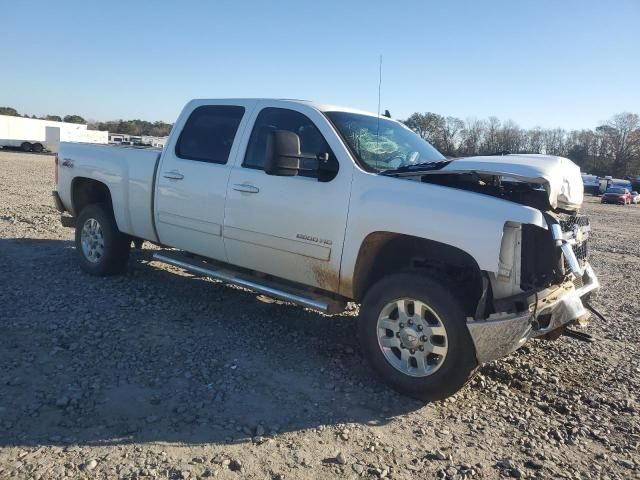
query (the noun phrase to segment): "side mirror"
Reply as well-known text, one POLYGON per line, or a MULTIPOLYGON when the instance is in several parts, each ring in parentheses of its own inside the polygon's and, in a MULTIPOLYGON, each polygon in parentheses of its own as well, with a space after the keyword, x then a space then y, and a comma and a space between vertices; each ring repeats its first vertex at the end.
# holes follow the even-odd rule
POLYGON ((301 157, 299 136, 294 132, 283 130, 276 130, 269 133, 266 144, 266 155, 264 165, 265 172, 270 175, 287 176, 296 176, 299 170, 301 157))
POLYGON ((296 176, 301 172, 312 172, 317 173, 319 169, 321 161, 328 159, 328 154, 323 154, 315 156, 305 155, 300 152, 300 138, 296 133, 285 130, 276 130, 269 133, 266 145, 266 153, 264 165, 264 172, 270 175, 283 176, 296 176))

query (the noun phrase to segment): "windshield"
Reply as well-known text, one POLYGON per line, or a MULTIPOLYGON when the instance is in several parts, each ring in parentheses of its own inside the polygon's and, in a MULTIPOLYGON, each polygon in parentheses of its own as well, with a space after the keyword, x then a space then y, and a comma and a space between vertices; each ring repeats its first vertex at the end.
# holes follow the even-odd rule
POLYGON ((618 194, 623 194, 627 191, 625 189, 621 188, 608 188, 605 193, 618 194))
POLYGON ((346 142, 360 165, 369 170, 383 172, 413 165, 442 161, 446 158, 426 141, 405 126, 389 119, 345 112, 334 111, 326 113, 346 142))

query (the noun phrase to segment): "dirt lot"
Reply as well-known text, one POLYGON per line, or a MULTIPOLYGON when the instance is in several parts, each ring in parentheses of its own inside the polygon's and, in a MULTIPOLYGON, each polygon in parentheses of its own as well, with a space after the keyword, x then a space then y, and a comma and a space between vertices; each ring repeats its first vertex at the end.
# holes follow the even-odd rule
POLYGON ((355 308, 346 314, 329 317, 177 271, 151 261, 149 246, 135 253, 127 276, 95 279, 81 272, 75 262, 71 231, 60 226, 50 195, 53 185, 53 157, 0 151, 0 478, 287 478, 580 478, 640 478, 640 298, 640 206, 601 205, 589 197, 584 209, 592 216, 592 261, 604 287, 594 305, 607 315, 607 321, 593 320, 587 331, 598 340, 588 344, 562 336, 557 342, 532 342, 506 359, 483 367, 473 383, 448 401, 425 405, 393 393, 371 376, 355 342, 355 308))

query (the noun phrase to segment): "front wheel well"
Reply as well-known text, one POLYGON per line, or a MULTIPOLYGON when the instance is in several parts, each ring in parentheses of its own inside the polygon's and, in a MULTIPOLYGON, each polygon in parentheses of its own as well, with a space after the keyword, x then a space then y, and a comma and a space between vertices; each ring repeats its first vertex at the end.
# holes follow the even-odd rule
POLYGON ((483 291, 483 275, 476 261, 469 254, 458 248, 439 242, 423 238, 389 232, 374 232, 366 237, 359 252, 354 273, 353 294, 354 299, 359 302, 370 288, 385 276, 396 273, 412 271, 426 274, 449 290, 461 301, 467 316, 474 316, 483 291))
POLYGON ((71 187, 72 195, 71 201, 74 214, 76 218, 87 205, 99 203, 105 204, 113 211, 112 201, 110 192, 107 186, 103 183, 97 180, 83 177, 78 177, 73 180, 71 187))

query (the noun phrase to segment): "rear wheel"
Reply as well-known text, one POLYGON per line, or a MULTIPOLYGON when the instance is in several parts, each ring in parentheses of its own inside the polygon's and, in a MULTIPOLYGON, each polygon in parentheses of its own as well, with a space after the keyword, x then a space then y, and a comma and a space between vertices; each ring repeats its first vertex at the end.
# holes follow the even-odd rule
POLYGON ((124 272, 127 267, 131 241, 129 237, 119 231, 111 210, 105 204, 91 204, 82 209, 76 223, 75 241, 76 249, 79 259, 81 268, 88 273, 98 276, 110 275, 124 272))
POLYGON ((30 152, 32 149, 32 144, 29 142, 23 142, 21 145, 21 149, 25 152, 30 152))
POLYGON ((472 378, 477 366, 474 347, 466 325, 466 317, 459 301, 437 283, 427 277, 417 274, 396 274, 381 280, 368 291, 363 302, 359 320, 359 335, 363 350, 375 371, 392 387, 401 393, 426 401, 443 399, 455 393, 472 378))
POLYGON ((32 151, 36 153, 41 153, 44 149, 43 145, 39 143, 36 143, 32 145, 32 151))

